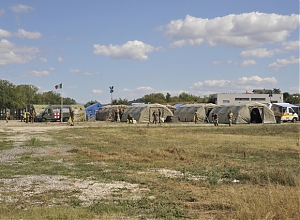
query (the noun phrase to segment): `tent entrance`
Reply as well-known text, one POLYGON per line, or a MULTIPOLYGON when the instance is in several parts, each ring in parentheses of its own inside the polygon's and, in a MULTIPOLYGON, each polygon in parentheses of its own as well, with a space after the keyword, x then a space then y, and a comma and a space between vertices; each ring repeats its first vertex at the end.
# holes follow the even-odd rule
POLYGON ((251 108, 250 117, 250 122, 253 123, 263 123, 263 108, 253 108, 252 110, 251 108))

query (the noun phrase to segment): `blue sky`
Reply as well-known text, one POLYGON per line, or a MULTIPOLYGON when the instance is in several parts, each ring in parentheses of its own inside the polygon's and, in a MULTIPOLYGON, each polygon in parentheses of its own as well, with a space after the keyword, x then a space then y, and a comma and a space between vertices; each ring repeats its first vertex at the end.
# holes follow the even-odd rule
POLYGON ((43 1, 37 0, 1 1, 0 8, 0 77, 14 84, 31 84, 37 86, 40 92, 53 91, 61 93, 54 86, 63 82, 63 96, 72 98, 83 104, 91 100, 96 100, 104 104, 110 102, 110 86, 114 86, 113 98, 133 100, 151 93, 169 93, 174 97, 184 92, 202 97, 214 93, 239 93, 250 92, 254 89, 267 89, 280 88, 282 92, 299 93, 299 0, 254 0, 250 1, 242 0, 125 0, 87 0, 43 1))

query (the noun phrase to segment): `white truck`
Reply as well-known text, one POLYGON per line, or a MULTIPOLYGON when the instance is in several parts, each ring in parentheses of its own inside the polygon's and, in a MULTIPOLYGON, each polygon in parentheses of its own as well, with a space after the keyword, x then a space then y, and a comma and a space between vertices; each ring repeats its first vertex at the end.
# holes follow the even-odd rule
POLYGON ((275 118, 277 123, 290 121, 291 122, 295 122, 299 120, 299 116, 298 115, 294 110, 293 108, 298 108, 300 107, 287 103, 271 103, 269 106, 270 108, 274 113, 275 118))

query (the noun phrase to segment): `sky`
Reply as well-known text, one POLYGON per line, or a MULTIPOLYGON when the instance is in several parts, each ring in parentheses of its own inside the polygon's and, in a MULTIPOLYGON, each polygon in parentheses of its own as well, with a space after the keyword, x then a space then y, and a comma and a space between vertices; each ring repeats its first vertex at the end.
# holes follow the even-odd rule
POLYGON ((3 0, 0 4, 0 78, 16 85, 27 84, 37 86, 40 92, 54 91, 83 104, 95 100, 103 104, 110 103, 111 99, 126 99, 130 101, 152 93, 161 93, 176 96, 184 92, 202 97, 217 93, 241 93, 250 92, 254 89, 268 89, 279 88, 282 92, 299 93, 299 0, 293 0, 183 0, 63 0, 3 0), (55 89, 55 85, 62 83, 62 89, 55 89), (114 86, 114 92, 110 93, 110 86, 114 86))

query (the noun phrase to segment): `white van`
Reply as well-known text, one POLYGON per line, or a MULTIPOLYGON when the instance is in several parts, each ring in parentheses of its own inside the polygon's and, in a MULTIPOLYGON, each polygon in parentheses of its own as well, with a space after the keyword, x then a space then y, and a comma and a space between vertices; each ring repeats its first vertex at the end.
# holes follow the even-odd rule
MULTIPOLYGON (((274 112, 274 116, 277 118, 279 118, 281 122, 286 122, 291 121, 289 122, 294 122, 298 121, 299 118, 297 113, 295 112, 293 108, 297 107, 299 107, 288 103, 273 103, 269 105, 270 109, 274 112)), ((278 120, 277 123, 279 123, 278 120)))

